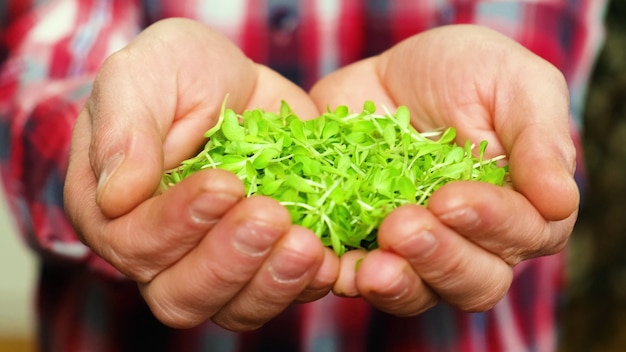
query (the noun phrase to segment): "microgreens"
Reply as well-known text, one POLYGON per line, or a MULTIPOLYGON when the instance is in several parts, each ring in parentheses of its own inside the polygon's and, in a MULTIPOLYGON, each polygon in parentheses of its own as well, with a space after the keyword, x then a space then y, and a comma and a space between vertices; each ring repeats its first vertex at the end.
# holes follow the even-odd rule
POLYGON ((314 231, 325 246, 331 247, 338 256, 353 248, 373 249, 377 247, 377 230, 384 217, 400 205, 409 204, 426 205, 431 194, 446 183, 458 180, 477 180, 502 186, 508 172, 508 166, 500 167, 495 162, 503 157, 484 159, 487 141, 480 142, 477 157, 473 153, 474 146, 469 140, 462 146, 455 145, 456 131, 451 127, 441 131, 419 133, 411 126, 408 107, 400 106, 394 114, 377 115, 375 103, 366 101, 362 113, 351 113, 345 105, 311 120, 303 121, 296 116, 287 103, 283 102, 278 114, 257 109, 244 111, 241 115, 223 107, 216 125, 204 134, 209 139, 204 148, 197 156, 182 162, 179 167, 164 174, 162 184, 165 189, 198 170, 209 168, 219 168, 233 172, 243 181, 248 196, 257 194, 273 197, 288 209, 294 222, 314 231))

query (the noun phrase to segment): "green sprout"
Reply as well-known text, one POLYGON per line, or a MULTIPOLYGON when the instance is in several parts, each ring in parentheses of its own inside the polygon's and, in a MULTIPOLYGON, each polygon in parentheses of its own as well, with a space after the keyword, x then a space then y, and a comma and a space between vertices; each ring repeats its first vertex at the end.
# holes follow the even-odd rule
POLYGON ((296 116, 287 103, 283 102, 278 114, 257 109, 244 111, 241 115, 223 107, 216 125, 204 134, 208 139, 204 148, 197 156, 182 162, 180 166, 163 174, 162 187, 168 188, 196 171, 208 168, 217 168, 234 172, 243 182, 248 196, 265 195, 275 199, 288 209, 294 223, 312 229, 325 245, 332 248, 339 257, 349 249, 363 248, 369 250, 377 248, 377 230, 384 217, 403 203, 426 205, 431 194, 446 183, 459 180, 475 180, 503 186, 508 174, 508 167, 496 165, 504 156, 484 160, 487 141, 480 142, 477 155, 473 153, 474 146, 469 140, 462 146, 455 144, 456 132, 452 127, 439 131, 420 133, 412 127, 408 108, 401 105, 394 114, 377 115, 375 103, 366 101, 362 113, 350 113, 348 106, 340 106, 314 119, 303 121, 296 116))

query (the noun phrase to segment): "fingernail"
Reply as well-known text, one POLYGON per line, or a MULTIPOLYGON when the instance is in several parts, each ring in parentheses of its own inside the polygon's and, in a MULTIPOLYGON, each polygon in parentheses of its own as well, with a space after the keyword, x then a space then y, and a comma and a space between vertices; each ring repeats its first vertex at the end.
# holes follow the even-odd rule
POLYGON ((102 191, 105 188, 111 177, 116 171, 122 163, 124 159, 124 153, 117 153, 112 156, 105 162, 102 170, 99 176, 97 188, 98 199, 102 191))
POLYGON ((305 248, 299 248, 301 245, 292 239, 287 239, 286 247, 281 252, 271 256, 269 263, 269 271, 275 281, 279 283, 291 283, 296 282, 303 277, 306 273, 307 262, 309 262, 308 257, 302 255, 301 253, 307 249, 305 248))
POLYGON ((268 253, 276 240, 280 237, 282 230, 262 221, 256 220, 252 220, 243 223, 236 227, 233 237, 233 247, 245 255, 256 257, 262 256, 268 253))
POLYGON ((478 226, 481 220, 478 214, 474 209, 469 207, 465 207, 450 211, 439 216, 439 217, 445 224, 454 228, 459 228, 470 229, 474 228, 478 226))
POLYGON ((414 247, 413 253, 415 257, 420 257, 425 258, 431 255, 435 250, 438 244, 437 240, 433 233, 427 230, 423 230, 416 235, 413 243, 414 247))
POLYGON ((408 258, 424 259, 429 257, 433 253, 434 253, 438 245, 435 235, 430 230, 422 230, 410 236, 397 246, 397 251, 408 258))
POLYGON ((198 195, 192 202, 190 209, 192 219, 195 223, 208 225, 216 223, 221 216, 237 202, 239 198, 237 196, 227 193, 214 193, 206 192, 198 195))
POLYGON ((409 288, 408 285, 408 280, 405 274, 401 273, 398 278, 391 283, 386 289, 383 293, 387 298, 389 300, 399 300, 405 296, 409 288))

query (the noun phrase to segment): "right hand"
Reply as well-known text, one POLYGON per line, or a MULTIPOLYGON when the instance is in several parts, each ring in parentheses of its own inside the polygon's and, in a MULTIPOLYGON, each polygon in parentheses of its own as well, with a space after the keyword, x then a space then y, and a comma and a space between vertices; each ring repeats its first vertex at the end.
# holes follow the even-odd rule
POLYGON ((172 19, 159 22, 142 32, 130 45, 108 58, 97 75, 91 96, 76 121, 65 188, 66 211, 82 241, 122 273, 136 281, 145 300, 159 320, 173 327, 192 327, 210 318, 219 325, 232 330, 247 330, 257 328, 278 314, 294 301, 306 302, 320 298, 329 292, 338 275, 339 259, 309 230, 292 225, 288 212, 276 201, 263 197, 245 198, 243 185, 233 174, 219 170, 209 170, 196 173, 162 194, 157 194, 162 173, 194 154, 203 143, 203 133, 215 124, 224 97, 229 93, 228 106, 237 111, 258 107, 277 112, 281 100, 287 100, 299 116, 318 116, 318 110, 304 91, 267 68, 253 63, 225 38, 199 23, 182 19, 172 19))

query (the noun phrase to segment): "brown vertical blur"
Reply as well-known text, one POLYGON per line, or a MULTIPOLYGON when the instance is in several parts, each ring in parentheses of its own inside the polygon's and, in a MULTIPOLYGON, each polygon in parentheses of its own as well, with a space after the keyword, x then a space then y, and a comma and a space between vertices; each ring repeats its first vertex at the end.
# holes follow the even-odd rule
POLYGON ((561 351, 609 352, 626 350, 626 0, 612 0, 607 13, 607 40, 595 68, 588 94, 585 117, 584 151, 587 162, 588 185, 581 209, 580 217, 570 243, 569 268, 569 286, 562 317, 563 327, 561 338, 561 351))

